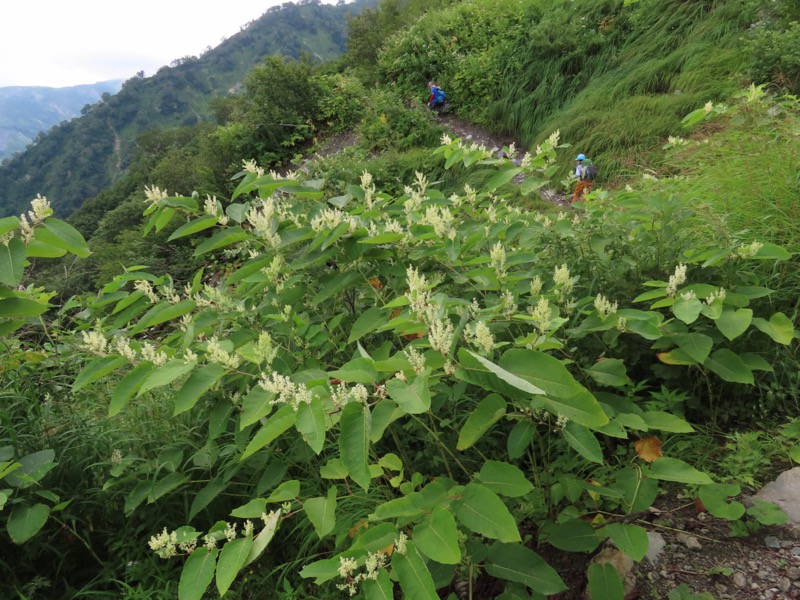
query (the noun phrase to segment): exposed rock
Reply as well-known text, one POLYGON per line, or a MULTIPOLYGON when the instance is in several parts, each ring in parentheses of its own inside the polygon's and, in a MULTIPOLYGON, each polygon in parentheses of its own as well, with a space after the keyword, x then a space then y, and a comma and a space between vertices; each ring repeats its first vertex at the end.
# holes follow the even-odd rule
POLYGON ((786 576, 791 580, 795 581, 800 580, 800 568, 792 566, 788 568, 786 572, 786 576))
POLYGON ((744 588, 747 584, 747 580, 744 574, 740 571, 736 571, 733 575, 733 582, 736 587, 740 588, 744 588))
POLYGON ((694 550, 698 550, 702 549, 702 546, 698 539, 694 536, 683 533, 678 533, 676 537, 677 541, 683 544, 688 548, 694 550))
POLYGON ((773 503, 779 506, 787 515, 791 523, 800 524, 800 467, 796 467, 780 474, 775 481, 767 484, 752 498, 773 503))
POLYGON ((767 536, 764 541, 767 547, 773 549, 781 549, 781 544, 777 537, 773 536, 767 536))
POLYGON ((785 593, 790 591, 792 584, 791 580, 787 577, 783 577, 780 581, 779 584, 780 590, 785 593))
POLYGON ((660 557, 664 550, 666 543, 662 535, 657 532, 648 531, 647 533, 649 544, 646 556, 652 565, 656 565, 660 557))

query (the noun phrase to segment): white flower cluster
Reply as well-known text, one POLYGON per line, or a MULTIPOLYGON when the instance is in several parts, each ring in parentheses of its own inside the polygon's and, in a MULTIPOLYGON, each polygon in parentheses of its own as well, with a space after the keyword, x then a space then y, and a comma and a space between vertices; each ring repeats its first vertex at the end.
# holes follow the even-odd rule
POLYGON ((340 557, 340 565, 338 570, 339 576, 345 580, 345 583, 335 585, 339 590, 348 592, 348 595, 352 597, 358 592, 357 586, 362 582, 366 580, 377 580, 379 570, 385 566, 386 562, 386 554, 380 551, 375 553, 369 551, 365 563, 365 571, 360 573, 355 573, 359 566, 357 560, 353 558, 340 557))
MULTIPOLYGON (((53 211, 46 197, 37 194, 37 197, 31 201, 32 210, 28 211, 28 216, 21 214, 19 218, 20 222, 20 233, 25 244, 29 244, 34 238, 34 227, 53 214, 53 211)), ((7 234, 3 239, 2 243, 7 246, 12 236, 7 234)))
POLYGON ((716 300, 724 301, 726 297, 726 290, 723 288, 719 288, 719 290, 710 294, 705 300, 706 304, 710 305, 716 300))
POLYGON ((102 332, 97 330, 90 331, 82 331, 83 349, 91 354, 99 356, 103 356, 107 355, 108 342, 102 332))
POLYGON ((505 290, 501 296, 502 310, 503 315, 509 318, 517 312, 518 308, 514 294, 509 290, 505 290))
POLYGON ((432 308, 430 300, 430 294, 428 290, 429 285, 425 276, 419 274, 416 268, 408 267, 406 271, 409 291, 405 294, 409 301, 411 306, 411 310, 419 318, 424 320, 431 311, 432 308))
POLYGON ((404 349, 403 352, 408 361, 410 362, 415 373, 419 375, 425 371, 426 363, 425 356, 414 348, 410 346, 404 349))
POLYGON ((535 296, 541 293, 543 287, 543 283, 540 277, 537 275, 531 280, 530 285, 530 294, 535 296))
POLYGON ((763 247, 763 243, 757 241, 753 241, 753 242, 747 245, 741 244, 734 255, 734 257, 745 259, 754 257, 761 249, 763 247))
POLYGON ((229 369, 233 370, 237 369, 241 362, 241 358, 237 355, 228 353, 225 349, 223 349, 216 335, 210 338, 207 342, 206 353, 206 358, 208 362, 218 363, 229 369))
POLYGON ((258 166, 255 160, 251 159, 252 160, 243 160, 243 168, 246 172, 255 174, 259 177, 263 176, 265 173, 264 169, 258 166))
POLYGON ((228 311, 244 313, 244 306, 242 302, 237 301, 220 289, 205 284, 202 291, 192 297, 198 308, 214 307, 221 311, 228 311))
POLYGON ((491 265, 500 279, 506 275, 505 265, 506 263, 506 252, 502 242, 498 242, 491 248, 490 253, 491 265))
POLYGON ((331 397, 334 404, 337 408, 342 408, 347 404, 353 401, 358 402, 365 405, 370 394, 364 385, 358 384, 350 388, 344 382, 331 387, 331 397))
POLYGON ((670 297, 674 297, 678 287, 686 282, 686 273, 687 267, 682 263, 676 266, 674 274, 670 276, 666 290, 667 295, 670 297))
POLYGON ((372 175, 366 170, 364 170, 360 178, 362 188, 365 196, 364 200, 364 204, 367 210, 371 210, 373 208, 376 189, 375 184, 374 186, 372 175))
POLYGON ((484 354, 490 353, 494 347, 495 342, 489 327, 482 321, 478 321, 473 325, 466 328, 465 336, 469 344, 482 350, 484 354))
POLYGON ((150 547, 159 557, 167 559, 176 555, 179 550, 189 555, 195 549, 197 542, 196 536, 179 543, 176 531, 169 532, 165 527, 162 533, 151 537, 148 543, 150 547))
POLYGON ((268 366, 272 363, 274 359, 277 355, 278 349, 273 346, 273 341, 268 332, 260 332, 254 351, 257 357, 268 366))
POLYGON ((574 289, 574 284, 577 279, 571 277, 569 269, 566 264, 562 264, 560 267, 556 267, 553 277, 556 287, 555 291, 560 301, 565 302, 574 289))
POLYGON ((351 233, 358 227, 357 221, 345 213, 335 208, 325 208, 320 214, 313 218, 310 224, 312 229, 316 232, 320 232, 334 229, 343 222, 348 222, 351 233))
POLYGON ((310 403, 313 397, 311 391, 307 389, 304 384, 294 384, 288 377, 280 375, 276 371, 268 374, 262 373, 259 384, 265 391, 275 394, 276 398, 271 401, 271 405, 282 404, 290 404, 296 411, 302 403, 310 403))
POLYGON ((453 226, 454 218, 448 207, 428 206, 425 212, 421 219, 421 223, 427 225, 432 226, 437 237, 441 239, 446 238, 451 239, 455 238, 456 232, 453 226))
POLYGON ((605 296, 598 294, 594 301, 594 306, 597 311, 601 315, 605 318, 612 314, 616 313, 618 309, 618 302, 611 303, 605 296))
POLYGON ((428 336, 431 347, 445 356, 448 356, 453 342, 454 330, 452 322, 446 319, 437 319, 431 322, 428 336))
POLYGON ((697 299, 696 293, 692 290, 680 294, 682 300, 687 301, 697 299))
POLYGON ((140 352, 143 359, 151 362, 158 367, 163 366, 168 361, 168 357, 166 353, 157 349, 155 346, 146 341, 142 343, 140 352))
POLYGON ((145 201, 151 204, 155 204, 159 202, 159 201, 168 197, 168 194, 166 190, 162 190, 156 186, 149 187, 145 185, 144 191, 145 197, 145 201))
POLYGON ((154 290, 152 285, 149 281, 145 280, 138 280, 134 282, 134 289, 141 292, 153 303, 158 303, 160 299, 154 290))
POLYGON ((531 315, 534 321, 535 326, 539 329, 541 333, 545 333, 549 328, 550 322, 552 318, 552 311, 549 302, 546 298, 541 297, 538 302, 536 307, 531 310, 531 315))

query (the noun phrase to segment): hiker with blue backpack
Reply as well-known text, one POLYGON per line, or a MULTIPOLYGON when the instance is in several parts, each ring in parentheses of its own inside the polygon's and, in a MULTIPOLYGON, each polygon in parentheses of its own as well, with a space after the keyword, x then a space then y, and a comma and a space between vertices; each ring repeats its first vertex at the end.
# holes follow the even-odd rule
POLYGON ((443 90, 432 81, 428 82, 430 93, 427 106, 431 109, 435 109, 443 107, 445 103, 446 95, 445 91, 443 90))
POLYGON ((582 152, 576 158, 576 169, 572 177, 578 180, 572 197, 571 202, 574 203, 580 200, 591 191, 592 186, 598 172, 592 161, 586 157, 582 152))

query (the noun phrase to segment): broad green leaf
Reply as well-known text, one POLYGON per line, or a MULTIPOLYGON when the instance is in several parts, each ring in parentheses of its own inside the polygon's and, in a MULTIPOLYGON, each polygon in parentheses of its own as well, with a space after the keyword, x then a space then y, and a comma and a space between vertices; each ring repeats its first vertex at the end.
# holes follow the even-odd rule
POLYGON ((473 358, 479 362, 482 366, 508 384, 527 394, 534 395, 542 395, 546 392, 529 381, 511 372, 506 370, 485 358, 472 352, 467 350, 466 353, 470 354, 473 358))
POLYGON ((329 490, 326 497, 311 498, 306 500, 303 507, 317 534, 321 539, 330 533, 335 526, 336 520, 335 514, 337 503, 337 488, 333 485, 329 490))
POLYGON ((369 552, 376 552, 384 549, 393 544, 394 540, 398 537, 398 530, 396 526, 390 523, 381 523, 360 529, 355 541, 347 552, 356 555, 360 553, 369 552))
POLYGON ((229 228, 223 229, 219 231, 210 238, 206 240, 197 247, 193 255, 197 257, 209 252, 228 246, 243 240, 248 239, 249 234, 240 227, 235 226, 229 228))
POLYGON ((486 185, 486 190, 492 191, 508 183, 517 175, 521 173, 523 169, 519 167, 515 167, 511 168, 505 169, 498 172, 490 178, 486 185))
POLYGON ((167 240, 170 241, 205 230, 214 226, 217 224, 218 220, 216 216, 209 214, 205 214, 186 223, 175 230, 167 240))
POLYGON ((340 425, 339 447, 342 462, 349 472, 350 477, 367 492, 370 483, 369 458, 371 416, 368 408, 357 402, 351 402, 346 405, 341 414, 340 425))
POLYGON ((315 578, 315 584, 319 585, 336 577, 339 577, 339 568, 341 564, 338 558, 332 559, 325 559, 314 562, 302 568, 299 573, 300 576, 306 578, 315 578))
POLYGON ((624 596, 624 589, 622 580, 619 574, 613 565, 609 563, 593 563, 589 565, 588 576, 588 591, 592 600, 623 600, 624 596))
POLYGON ((619 550, 637 562, 643 559, 647 552, 649 545, 649 539, 644 528, 634 525, 623 523, 617 523, 606 526, 602 531, 606 532, 619 550))
POLYGON ((782 247, 772 243, 762 243, 761 246, 754 256, 750 257, 753 259, 768 260, 788 260, 792 254, 782 247))
POLYGON ((206 590, 213 579, 216 566, 216 561, 219 550, 215 548, 209 551, 206 547, 202 546, 195 549, 185 562, 181 575, 178 590, 178 600, 201 600, 206 590))
POLYGON ((616 477, 616 481, 613 487, 623 493, 623 506, 627 514, 640 512, 650 507, 658 495, 658 482, 653 479, 640 477, 640 471, 628 466, 618 471, 616 477))
POLYGON ((536 431, 536 426, 530 419, 522 419, 514 426, 509 435, 507 441, 507 451, 510 459, 515 459, 520 458, 530 446, 536 431))
POLYGON ((220 478, 216 478, 210 482, 194 496, 189 513, 189 519, 190 521, 205 508, 227 487, 227 483, 220 478))
POLYGON ((745 332, 749 327, 752 321, 753 311, 747 308, 742 308, 737 310, 729 309, 725 309, 722 314, 715 322, 718 329, 728 340, 732 340, 745 332))
POLYGON ((225 367, 218 363, 210 363, 193 372, 175 396, 175 408, 173 414, 175 416, 189 410, 195 406, 200 397, 214 385, 227 371, 225 367))
POLYGON ((8 217, 0 218, 0 235, 4 235, 9 232, 16 228, 20 226, 20 221, 18 217, 14 216, 10 216, 8 217))
POLYGON ((627 374, 625 366, 623 361, 619 359, 606 359, 596 362, 588 371, 589 375, 599 384, 614 387, 624 387, 632 383, 627 374))
POLYGON ((151 491, 148 499, 148 503, 152 503, 172 491, 180 487, 189 481, 189 478, 184 474, 177 472, 172 472, 154 484, 151 491))
POLYGON ((380 568, 376 579, 366 579, 363 583, 363 587, 366 600, 394 600, 393 585, 386 570, 380 568))
POLYGON ((237 518, 248 519, 259 518, 266 511, 267 499, 265 498, 253 498, 245 504, 231 511, 230 515, 237 518))
POLYGON ((689 484, 700 484, 700 485, 712 483, 711 478, 705 473, 699 471, 685 462, 678 459, 664 457, 658 459, 651 463, 648 474, 652 478, 661 480, 672 481, 689 484))
POLYGON ((601 540, 597 535, 594 528, 587 522, 579 519, 572 519, 562 523, 553 525, 547 528, 547 536, 546 541, 550 544, 559 549, 571 552, 591 552, 600 544, 601 540))
POLYGON ((458 564, 461 559, 457 526, 454 518, 447 507, 440 506, 435 508, 427 519, 415 526, 412 538, 419 551, 431 559, 444 564, 458 564))
POLYGON ((36 301, 25 298, 13 297, 0 299, 0 318, 31 317, 37 316, 43 313, 47 310, 47 306, 36 301))
POLYGON ((386 382, 386 389, 389 395, 404 412, 410 414, 421 414, 430 410, 431 404, 431 398, 426 375, 422 374, 415 377, 411 385, 397 378, 393 378, 386 382))
POLYGON ((76 378, 73 384, 73 391, 76 392, 93 382, 107 375, 118 368, 129 363, 126 359, 120 356, 115 355, 93 358, 81 371, 76 378))
POLYGON ((325 420, 325 416, 322 399, 315 397, 308 403, 301 403, 298 408, 295 427, 306 442, 316 454, 320 454, 324 446, 326 434, 325 420))
POLYGON ((131 329, 130 334, 133 335, 141 332, 147 329, 178 318, 191 312, 195 309, 196 305, 193 300, 184 300, 175 304, 166 301, 162 302, 153 307, 146 313, 142 317, 136 325, 131 329))
POLYGON ((316 305, 333 296, 344 291, 345 289, 356 286, 360 284, 365 284, 364 277, 358 272, 350 272, 331 278, 319 291, 311 300, 311 305, 316 305))
POLYGON ((533 485, 526 478, 522 470, 515 466, 508 463, 490 460, 485 462, 478 474, 478 478, 480 482, 492 491, 498 494, 509 497, 522 497, 533 489, 533 485))
POLYGON ((22 279, 24 272, 25 264, 27 257, 27 250, 25 245, 19 237, 14 237, 5 244, 0 243, 0 283, 4 284, 10 287, 16 288, 22 279))
POLYGON ((795 337, 795 332, 792 321, 782 313, 779 312, 772 315, 769 321, 759 318, 754 318, 752 322, 754 326, 778 343, 785 345, 789 345, 795 337))
POLYGON ((521 583, 538 593, 546 595, 553 595, 566 591, 567 587, 556 571, 551 567, 536 553, 523 545, 506 543, 502 544, 495 543, 491 547, 486 560, 486 570, 488 574, 498 578, 521 583))
POLYGON ((571 447, 583 457, 588 460, 599 464, 603 464, 603 454, 599 443, 593 433, 585 427, 570 420, 562 430, 564 438, 571 447))
POLYGON ((728 503, 727 499, 732 496, 737 496, 742 492, 738 484, 729 484, 713 483, 699 487, 699 497, 708 512, 715 517, 733 521, 737 520, 743 516, 745 512, 745 508, 743 504, 735 501, 728 503))
POLYGON ((465 450, 473 445, 499 420, 506 414, 507 407, 507 403, 499 394, 491 394, 479 402, 479 403, 469 415, 459 434, 458 441, 456 447, 457 450, 465 450))
POLYGON ((282 512, 279 510, 275 510, 270 513, 265 522, 263 529, 255 537, 248 556, 245 562, 245 566, 249 565, 261 555, 273 538, 280 523, 280 519, 282 512))
POLYGON ((296 413, 291 405, 284 405, 270 416, 265 425, 255 435, 246 448, 240 460, 244 460, 270 443, 294 425, 296 417, 296 413))
POLYGON ((432 577, 428 568, 417 552, 414 543, 408 541, 405 555, 395 551, 392 557, 392 571, 397 574, 398 580, 405 598, 417 600, 440 600, 435 590, 432 577))
POLYGON ((695 298, 688 299, 690 300, 679 299, 672 305, 671 309, 674 315, 680 320, 687 324, 690 324, 697 320, 697 319, 701 313, 703 305, 699 299, 695 298))
POLYGON ((239 425, 241 430, 258 421, 272 412, 273 408, 272 400, 274 399, 274 394, 265 390, 259 385, 254 385, 242 402, 242 411, 239 425))
POLYGON ((48 218, 43 223, 47 233, 46 234, 43 230, 38 238, 42 241, 57 248, 61 248, 70 252, 81 258, 85 258, 89 256, 90 252, 86 242, 82 235, 72 226, 65 222, 54 218, 48 218))
POLYGON ((196 367, 196 362, 186 362, 182 359, 173 359, 151 373, 141 386, 137 395, 140 396, 150 390, 173 383, 177 379, 187 374, 196 367))
POLYGON ((493 492, 486 487, 476 483, 469 483, 465 488, 456 515, 461 523, 470 530, 489 538, 505 542, 517 542, 521 540, 515 520, 502 500, 493 492))
POLYGON ((608 422, 608 418, 593 395, 586 388, 579 384, 559 360, 542 352, 514 349, 505 353, 500 361, 500 366, 520 377, 530 382, 545 393, 547 397, 541 398, 544 408, 554 414, 563 414, 573 421, 590 428, 602 426, 608 422))
POLYGON ((250 553, 252 547, 253 541, 252 537, 241 537, 225 543, 220 552, 216 572, 216 586, 221 596, 226 593, 240 571, 244 566, 250 553))
POLYGON ((378 245, 389 244, 397 242, 407 237, 407 235, 402 233, 384 232, 372 237, 362 239, 358 241, 359 244, 378 245))
POLYGON ((387 318, 386 312, 382 308, 376 307, 372 307, 361 314, 352 326, 348 340, 348 344, 358 340, 372 331, 382 324, 386 322, 387 318))
POLYGON ((367 358, 357 358, 350 361, 338 369, 329 373, 330 377, 339 379, 344 381, 369 385, 376 383, 379 377, 372 360, 367 358))
POLYGON ((31 487, 39 481, 51 470, 55 467, 55 451, 51 449, 47 449, 25 455, 15 462, 20 465, 12 472, 6 475, 4 483, 22 489, 31 487))
POLYGON ((777 525, 783 525, 787 523, 788 517, 778 506, 772 503, 756 499, 752 499, 753 506, 747 509, 747 514, 756 519, 762 525, 768 526, 777 525))
POLYGON ((281 503, 296 499, 300 494, 300 489, 301 485, 299 480, 290 480, 281 483, 270 495, 266 500, 267 503, 281 503))
POLYGON ((6 526, 9 535, 12 541, 16 544, 23 544, 39 532, 46 522, 50 513, 50 508, 44 504, 38 503, 30 507, 23 504, 18 504, 14 506, 9 515, 6 526))
POLYGON ((699 333, 690 333, 673 336, 675 343, 694 360, 699 363, 703 363, 711 352, 713 341, 710 337, 699 333))
POLYGON ((642 417, 647 424, 649 428, 675 433, 689 433, 694 432, 693 427, 687 422, 680 418, 665 412, 657 411, 647 411, 642 414, 642 417))
POLYGON ((754 384, 754 378, 751 371, 743 360, 736 354, 732 351, 724 348, 716 351, 707 358, 704 364, 709 370, 720 376, 723 380, 736 383, 754 384))
POLYGON ((154 364, 148 361, 144 361, 135 367, 123 377, 114 389, 109 406, 109 418, 117 415, 124 407, 130 399, 138 390, 153 370, 156 368, 154 364))

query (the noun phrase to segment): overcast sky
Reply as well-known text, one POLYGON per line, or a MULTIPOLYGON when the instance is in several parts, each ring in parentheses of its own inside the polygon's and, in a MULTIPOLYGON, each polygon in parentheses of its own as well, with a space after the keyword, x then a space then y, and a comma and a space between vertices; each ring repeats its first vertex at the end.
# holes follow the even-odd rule
POLYGON ((142 69, 148 77, 176 58, 201 54, 207 46, 217 46, 223 37, 229 37, 238 32, 241 25, 259 17, 271 6, 282 4, 282 0, 0 0, 0 86, 36 86, 63 87, 115 79, 128 79, 142 69))

